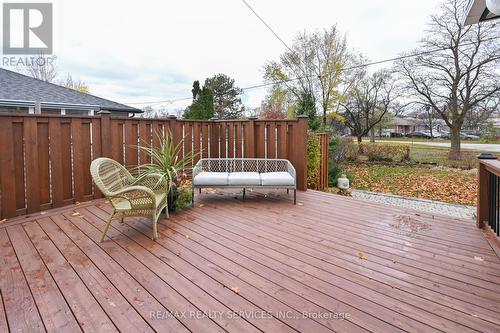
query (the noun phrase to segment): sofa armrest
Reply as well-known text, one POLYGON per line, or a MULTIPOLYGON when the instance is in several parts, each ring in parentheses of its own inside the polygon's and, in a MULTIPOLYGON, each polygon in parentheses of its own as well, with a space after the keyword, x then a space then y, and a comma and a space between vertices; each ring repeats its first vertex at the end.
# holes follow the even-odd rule
POLYGON ((295 181, 296 179, 296 171, 291 162, 289 161, 288 160, 287 167, 287 171, 294 179, 295 181))

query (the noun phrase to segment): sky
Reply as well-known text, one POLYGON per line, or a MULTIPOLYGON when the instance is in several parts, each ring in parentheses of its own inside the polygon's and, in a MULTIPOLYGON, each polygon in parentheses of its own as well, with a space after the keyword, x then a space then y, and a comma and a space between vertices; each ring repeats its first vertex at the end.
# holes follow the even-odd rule
MULTIPOLYGON (((268 61, 278 59, 285 48, 257 18, 241 0, 193 0, 189 1, 151 0, 136 1, 118 0, 88 0, 84 1, 66 0, 53 0, 54 12, 54 53, 57 57, 57 69, 61 80, 69 73, 77 80, 83 80, 89 87, 92 94, 141 108, 155 101, 166 100, 190 96, 193 79, 203 81, 214 74, 223 73, 234 78, 238 86, 244 87, 262 83, 262 67, 268 61)), ((349 47, 374 61, 393 57, 414 48, 421 37, 431 14, 435 12, 438 4, 436 0, 403 1, 399 0, 310 0, 306 1, 282 0, 246 0, 258 14, 290 45, 297 33, 305 30, 310 32, 324 29, 336 24, 339 30, 346 34, 349 47)), ((242 97, 245 106, 252 108, 259 106, 266 93, 266 88, 246 91, 242 97)), ((190 101, 151 104, 156 108, 162 106, 170 110, 184 108, 190 101)))

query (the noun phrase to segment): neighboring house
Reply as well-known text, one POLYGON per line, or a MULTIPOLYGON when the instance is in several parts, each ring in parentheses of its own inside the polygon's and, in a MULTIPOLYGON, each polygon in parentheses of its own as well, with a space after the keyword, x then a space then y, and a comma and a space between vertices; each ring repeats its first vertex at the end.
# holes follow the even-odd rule
POLYGON ((11 71, 0 68, 0 112, 6 112, 40 114, 81 115, 93 115, 100 111, 109 111, 113 115, 117 115, 128 116, 129 114, 142 113, 140 109, 135 108, 88 94, 83 93, 51 83, 43 81, 11 71))
POLYGON ((406 134, 414 130, 415 122, 413 118, 394 117, 391 123, 388 127, 389 131, 399 133, 406 134))
MULTIPOLYGON (((412 117, 394 117, 391 124, 387 126, 384 132, 394 132, 403 134, 407 134, 411 132, 418 131, 422 131, 429 130, 429 124, 423 119, 412 117)), ((440 132, 444 131, 448 132, 449 130, 445 123, 442 119, 433 119, 433 131, 440 132)))
POLYGON ((489 20, 496 19, 500 18, 500 0, 470 0, 467 10, 467 17, 466 15, 463 25, 469 25, 489 20))

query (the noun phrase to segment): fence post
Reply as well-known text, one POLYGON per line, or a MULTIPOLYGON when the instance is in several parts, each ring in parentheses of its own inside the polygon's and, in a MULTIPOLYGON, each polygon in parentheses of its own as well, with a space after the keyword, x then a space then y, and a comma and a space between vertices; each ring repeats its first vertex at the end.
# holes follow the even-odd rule
POLYGON ((490 188, 489 179, 489 173, 486 168, 486 167, 482 162, 482 160, 488 160, 497 159, 492 154, 482 153, 477 156, 479 160, 478 180, 477 195, 477 219, 476 224, 478 228, 483 228, 487 223, 489 216, 489 186, 490 188))
POLYGON ((290 140, 288 142, 289 146, 288 149, 289 159, 296 169, 297 189, 305 191, 307 190, 307 157, 308 125, 308 117, 305 115, 299 115, 297 121, 297 123, 292 126, 289 135, 290 140))
POLYGON ((112 144, 111 135, 111 131, 110 112, 108 111, 99 111, 98 114, 100 115, 101 121, 101 127, 100 125, 101 134, 100 132, 101 138, 101 146, 102 156, 104 157, 111 158, 112 144))

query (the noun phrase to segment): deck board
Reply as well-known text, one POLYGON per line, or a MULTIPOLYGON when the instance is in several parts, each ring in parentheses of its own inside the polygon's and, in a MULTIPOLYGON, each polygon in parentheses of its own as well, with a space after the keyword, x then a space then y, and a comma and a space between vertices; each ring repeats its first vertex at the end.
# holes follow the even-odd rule
POLYGON ((471 221, 365 202, 315 191, 300 192, 296 207, 284 192, 248 191, 248 199, 243 202, 237 190, 223 192, 208 191, 196 196, 195 207, 161 220, 158 227, 160 237, 156 242, 151 240, 151 223, 145 218, 127 218, 124 223, 113 222, 104 243, 97 242, 111 207, 102 200, 17 218, 0 225, 0 331, 42 331, 201 332, 290 332, 294 331, 307 332, 500 332, 500 260, 483 234, 471 221), (332 318, 332 313, 348 313, 343 320, 332 318), (358 258, 361 251, 368 259, 358 258))

